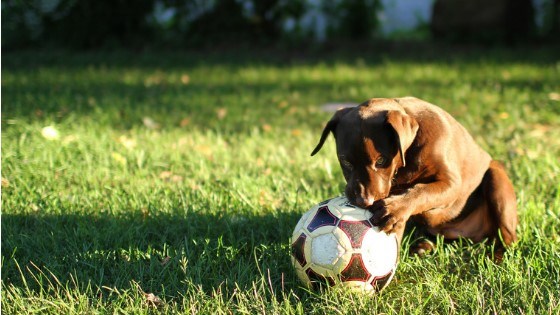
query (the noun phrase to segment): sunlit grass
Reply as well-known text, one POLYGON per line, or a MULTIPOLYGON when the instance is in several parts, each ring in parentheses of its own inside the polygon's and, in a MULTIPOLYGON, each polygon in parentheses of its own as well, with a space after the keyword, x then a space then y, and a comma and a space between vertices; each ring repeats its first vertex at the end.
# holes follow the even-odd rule
POLYGON ((25 54, 4 56, 2 76, 2 310, 7 313, 35 312, 64 313, 116 312, 255 313, 294 313, 303 314, 346 313, 444 314, 499 313, 554 314, 560 305, 560 236, 560 161, 560 63, 552 49, 535 52, 474 52, 443 57, 355 56, 332 56, 324 60, 306 59, 284 62, 276 57, 178 54, 25 54), (442 106, 462 122, 484 148, 506 164, 517 191, 520 219, 519 242, 499 266, 486 257, 492 249, 467 243, 439 244, 435 253, 424 259, 403 255, 394 282, 378 296, 360 296, 335 291, 316 294, 300 288, 289 261, 289 236, 301 213, 315 203, 343 192, 343 183, 331 140, 317 157, 309 156, 329 115, 321 110, 321 104, 333 102, 360 102, 370 97, 390 97, 413 95, 442 106))

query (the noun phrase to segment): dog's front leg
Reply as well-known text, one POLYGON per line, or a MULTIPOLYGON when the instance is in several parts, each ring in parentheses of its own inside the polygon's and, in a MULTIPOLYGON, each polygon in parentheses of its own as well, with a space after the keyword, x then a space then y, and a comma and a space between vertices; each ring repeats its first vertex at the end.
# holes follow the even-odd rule
MULTIPOLYGON (((449 168, 445 168, 434 177, 436 180, 430 183, 421 183, 415 185, 402 194, 396 195, 391 195, 374 203, 370 208, 373 214, 372 218, 372 222, 381 227, 383 231, 390 233, 399 231, 403 228, 410 216, 440 209, 445 209, 451 206, 457 199, 460 192, 460 175, 456 172, 451 171, 449 168)), ((436 221, 446 222, 457 214, 443 212, 437 216, 436 221)), ((433 224, 437 224, 441 222, 430 222, 433 224)))

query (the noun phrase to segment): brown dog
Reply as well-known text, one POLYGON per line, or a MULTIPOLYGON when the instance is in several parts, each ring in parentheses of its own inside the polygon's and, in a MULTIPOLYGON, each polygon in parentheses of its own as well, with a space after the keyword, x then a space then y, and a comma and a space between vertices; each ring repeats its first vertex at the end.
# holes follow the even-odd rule
POLYGON ((511 183, 503 167, 477 144, 461 124, 441 108, 413 97, 394 99, 372 99, 356 107, 342 109, 335 113, 324 129, 320 140, 312 155, 318 153, 331 131, 335 137, 338 157, 347 184, 345 193, 352 204, 372 210, 372 222, 387 232, 395 232, 401 242, 406 221, 415 217, 431 235, 440 234, 449 239, 466 238, 478 242, 488 238, 496 241, 501 236, 504 245, 509 245, 516 240, 517 215, 515 194, 511 183))

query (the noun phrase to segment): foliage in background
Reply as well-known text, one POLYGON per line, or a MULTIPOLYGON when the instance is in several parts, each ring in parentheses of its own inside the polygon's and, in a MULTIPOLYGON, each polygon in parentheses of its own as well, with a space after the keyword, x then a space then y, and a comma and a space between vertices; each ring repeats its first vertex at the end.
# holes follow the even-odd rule
POLYGON ((379 0, 349 0, 340 2, 334 1, 325 1, 323 4, 323 9, 327 14, 329 20, 335 23, 329 23, 328 33, 330 37, 339 38, 362 39, 372 38, 378 27, 377 13, 381 8, 381 4, 379 0))
POLYGON ((540 32, 540 36, 548 37, 552 38, 556 37, 556 40, 560 35, 560 0, 547 0, 542 4, 544 13, 542 27, 538 31, 540 32))
MULTIPOLYGON (((202 46, 225 47, 241 43, 260 45, 275 42, 303 45, 318 41, 347 39, 367 41, 379 36, 380 23, 379 14, 383 8, 382 0, 345 0, 329 1, 307 0, 134 0, 98 1, 57 0, 2 0, 2 47, 10 49, 37 47, 58 47, 78 49, 107 48, 162 48, 197 47, 202 46)), ((532 37, 547 37, 559 39, 558 0, 543 0, 544 19, 539 30, 529 32, 532 37)), ((453 18, 450 25, 443 27, 452 34, 446 37, 462 40, 482 38, 491 43, 504 34, 499 26, 505 22, 496 20, 488 25, 494 26, 479 29, 465 38, 463 28, 457 28, 452 25, 457 18, 453 18)), ((508 13, 505 17, 511 31, 506 32, 507 37, 518 33, 519 16, 524 16, 531 25, 531 13, 522 15, 508 13)), ((533 12, 530 0, 493 0, 484 2, 491 8, 505 1, 523 4, 517 12, 533 12)), ((434 3, 446 2, 453 6, 459 17, 465 16, 464 11, 457 5, 457 1, 440 1, 434 3)), ((446 12, 443 17, 450 16, 446 12)))
POLYGON ((51 45, 81 49, 118 46, 133 47, 142 47, 150 43, 154 45, 185 46, 228 44, 243 42, 260 43, 278 40, 302 40, 307 37, 314 36, 313 31, 302 26, 301 20, 304 14, 310 10, 325 12, 329 19, 329 35, 338 37, 369 38, 376 31, 376 12, 380 8, 378 0, 349 0, 329 2, 325 4, 316 1, 302 0, 285 1, 281 0, 231 0, 209 1, 192 0, 188 1, 165 0, 113 1, 82 1, 70 0, 32 1, 9 0, 2 3, 3 33, 3 46, 15 48, 42 45, 51 45))
POLYGON ((127 46, 142 45, 143 41, 150 37, 151 30, 146 20, 146 16, 152 11, 154 0, 147 0, 129 1, 125 0, 109 1, 49 0, 45 1, 39 0, 24 1, 20 0, 2 1, 2 46, 10 48, 23 48, 31 46, 52 46, 74 48, 95 48, 105 46, 127 46))

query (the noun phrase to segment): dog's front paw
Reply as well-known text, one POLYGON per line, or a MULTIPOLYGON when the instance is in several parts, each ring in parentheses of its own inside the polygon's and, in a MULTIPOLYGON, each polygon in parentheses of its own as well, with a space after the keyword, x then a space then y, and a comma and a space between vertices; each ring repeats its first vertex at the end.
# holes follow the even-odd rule
POLYGON ((410 216, 410 211, 405 207, 401 201, 401 197, 395 197, 390 197, 377 201, 369 208, 373 215, 370 220, 374 225, 380 227, 381 230, 389 234, 394 233, 404 228, 405 225, 410 216))

